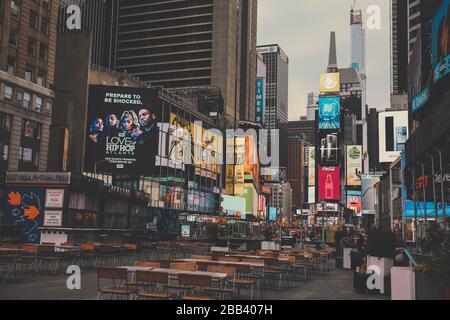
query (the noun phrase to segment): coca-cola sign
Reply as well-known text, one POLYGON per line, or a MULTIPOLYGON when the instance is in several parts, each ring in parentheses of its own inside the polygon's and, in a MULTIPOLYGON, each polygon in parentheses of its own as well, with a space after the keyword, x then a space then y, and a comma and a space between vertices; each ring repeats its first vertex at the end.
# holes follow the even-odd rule
POLYGON ((331 167, 325 167, 319 166, 318 185, 318 191, 319 201, 340 201, 341 197, 340 178, 340 167, 335 166, 331 167))

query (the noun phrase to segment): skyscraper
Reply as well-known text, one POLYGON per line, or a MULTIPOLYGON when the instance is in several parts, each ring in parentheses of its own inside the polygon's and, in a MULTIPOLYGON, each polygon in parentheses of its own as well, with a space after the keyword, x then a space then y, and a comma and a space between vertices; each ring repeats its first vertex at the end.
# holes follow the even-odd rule
MULTIPOLYGON (((276 44, 272 45, 258 46, 257 51, 263 55, 264 61, 267 67, 266 100, 266 106, 264 114, 264 128, 271 130, 279 129, 279 142, 287 141, 288 108, 289 80, 289 59, 279 45, 276 44)), ((280 168, 287 168, 287 162, 288 152, 286 143, 280 143, 279 150, 280 168)))
POLYGON ((365 30, 363 29, 362 18, 362 14, 361 10, 356 10, 352 9, 351 12, 350 24, 351 26, 351 35, 352 39, 351 44, 351 67, 357 70, 361 74, 363 79, 365 78, 366 66, 366 51, 365 30))
POLYGON ((119 0, 119 24, 116 65, 118 71, 126 72, 154 85, 169 88, 183 88, 207 86, 219 87, 224 100, 224 110, 227 127, 237 127, 239 120, 255 121, 256 42, 257 0, 247 0, 225 1, 221 0, 171 1, 119 0))
POLYGON ((315 114, 318 109, 318 95, 312 92, 307 94, 307 120, 312 121, 316 120, 315 119, 315 114))
POLYGON ((408 52, 409 52, 408 39, 408 0, 391 0, 391 79, 391 93, 394 95, 398 95, 407 92, 407 69, 409 57, 408 52))
POLYGON ((61 6, 59 12, 58 33, 71 32, 67 27, 67 20, 74 13, 70 10, 70 6, 75 5, 80 8, 81 17, 81 31, 92 31, 92 45, 91 62, 98 66, 113 70, 115 69, 115 60, 117 40, 118 14, 118 10, 119 0, 61 0, 61 6))

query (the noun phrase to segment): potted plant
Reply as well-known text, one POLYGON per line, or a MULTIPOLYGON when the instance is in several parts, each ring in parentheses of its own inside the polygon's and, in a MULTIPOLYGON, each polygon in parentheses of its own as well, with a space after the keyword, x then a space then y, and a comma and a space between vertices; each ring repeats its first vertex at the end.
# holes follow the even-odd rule
POLYGON ((433 226, 429 231, 429 248, 433 255, 433 257, 427 262, 419 265, 415 267, 416 275, 416 282, 417 300, 450 300, 450 234, 442 230, 437 226, 433 226))
POLYGON ((379 268, 380 272, 381 282, 381 286, 380 291, 383 295, 386 292, 385 287, 385 277, 390 276, 391 270, 394 264, 395 251, 397 243, 394 233, 391 231, 383 230, 379 228, 375 228, 370 230, 368 234, 367 245, 367 263, 368 267, 375 266, 379 268))

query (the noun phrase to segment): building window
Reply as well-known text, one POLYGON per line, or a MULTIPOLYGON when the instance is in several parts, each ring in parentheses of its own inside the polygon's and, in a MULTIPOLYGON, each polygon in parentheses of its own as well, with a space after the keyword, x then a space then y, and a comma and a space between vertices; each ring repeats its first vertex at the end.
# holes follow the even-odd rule
POLYGON ((23 136, 28 138, 32 138, 38 140, 40 140, 41 136, 41 124, 38 123, 33 121, 28 120, 24 120, 23 125, 23 136))
POLYGON ((3 113, 0 113, 0 131, 9 133, 10 132, 11 124, 11 116, 3 113))
POLYGON ((36 96, 35 99, 35 110, 39 112, 40 112, 42 108, 42 104, 43 100, 42 97, 36 96))
POLYGON ((13 75, 15 74, 15 71, 16 61, 14 57, 8 57, 7 63, 6 70, 8 74, 13 75))
POLYGON ((20 11, 20 4, 18 0, 12 0, 11 3, 11 16, 16 19, 20 18, 19 17, 20 11))
POLYGON ((43 0, 42 4, 45 9, 49 9, 50 7, 50 1, 48 0, 43 0))
POLYGON ((46 76, 45 71, 41 70, 39 70, 37 78, 37 84, 41 86, 45 86, 45 80, 46 76))
POLYGON ((29 109, 31 104, 31 94, 27 92, 24 92, 23 97, 23 106, 24 108, 29 109))
POLYGON ((45 35, 49 35, 49 22, 48 20, 43 18, 41 22, 41 32, 45 34, 45 35))
POLYGON ((10 30, 9 39, 9 45, 15 48, 17 47, 17 40, 18 36, 17 34, 17 30, 13 29, 10 30))
POLYGON ((13 87, 6 85, 5 86, 4 98, 8 100, 12 100, 13 94, 13 87))
POLYGON ((27 65, 25 71, 25 80, 30 82, 34 81, 33 80, 34 67, 30 65, 27 65))
POLYGON ((33 55, 31 56, 36 56, 36 52, 37 40, 33 38, 29 38, 28 40, 27 49, 28 54, 33 55))
POLYGON ((9 149, 9 145, 5 144, 1 142, 0 143, 0 156, 2 161, 6 162, 8 161, 9 149))
POLYGON ((26 147, 20 147, 19 151, 19 155, 20 167, 19 165, 20 170, 28 171, 37 170, 37 168, 39 164, 39 151, 26 147))
POLYGON ((46 61, 47 59, 48 51, 48 47, 45 45, 41 43, 40 48, 39 56, 40 58, 41 59, 46 61))
POLYGON ((30 11, 30 28, 35 29, 33 30, 38 30, 39 26, 39 17, 38 13, 34 12, 35 11, 30 11))

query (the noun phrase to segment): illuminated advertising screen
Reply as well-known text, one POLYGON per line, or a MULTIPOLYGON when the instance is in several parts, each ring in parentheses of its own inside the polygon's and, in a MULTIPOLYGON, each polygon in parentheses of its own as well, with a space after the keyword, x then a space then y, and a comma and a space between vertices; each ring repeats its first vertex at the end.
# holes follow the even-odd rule
POLYGON ((334 97, 320 97, 319 100, 318 115, 319 113, 319 130, 328 129, 340 129, 340 99, 338 95, 334 97))
POLYGON ((361 180, 358 174, 362 172, 362 146, 346 146, 346 163, 347 167, 346 182, 347 186, 361 186, 361 180))
POLYGON ((156 157, 158 151, 159 133, 158 122, 161 116, 161 102, 157 95, 158 91, 154 89, 148 89, 106 86, 90 86, 86 130, 86 136, 84 160, 84 171, 91 172, 152 175, 155 171, 156 157))
POLYGON ((445 76, 450 73, 450 55, 449 55, 446 57, 436 65, 433 71, 433 83, 437 83, 440 80, 445 76))
POLYGON ((362 204, 362 215, 374 215, 376 212, 376 207, 378 204, 378 200, 377 196, 376 185, 380 180, 380 176, 376 175, 362 175, 362 199, 361 197, 362 204))
POLYGON ((224 214, 228 216, 234 216, 238 215, 242 218, 245 218, 246 205, 246 201, 245 198, 230 196, 225 195, 223 196, 222 197, 222 201, 221 205, 223 209, 224 214))
POLYGON ((352 191, 348 190, 347 193, 347 208, 353 210, 357 216, 361 216, 362 212, 362 207, 361 198, 362 194, 361 191, 352 191))
POLYGON ((322 73, 320 76, 320 92, 323 93, 329 93, 340 92, 340 74, 338 73, 322 73))
POLYGON ((182 225, 181 228, 181 237, 184 238, 190 238, 191 233, 191 229, 190 225, 182 225))
POLYGON ((450 53, 450 0, 443 0, 441 5, 435 15, 433 19, 432 26, 432 65, 434 66, 446 58, 450 53))
POLYGON ((336 166, 329 167, 325 167, 319 166, 318 173, 318 191, 319 201, 340 201, 341 197, 340 178, 340 168, 336 166))
POLYGON ((272 221, 276 221, 277 219, 277 209, 273 207, 269 207, 269 220, 272 221))
POLYGON ((398 158, 405 149, 405 144, 409 137, 408 120, 408 111, 395 111, 391 112, 379 112, 379 163, 391 163, 398 158))
POLYGON ((319 152, 318 156, 319 164, 323 166, 333 166, 338 165, 340 160, 339 151, 339 133, 327 130, 321 130, 319 133, 319 152))

